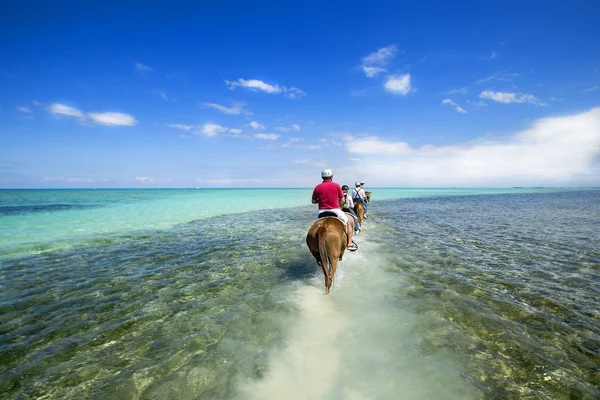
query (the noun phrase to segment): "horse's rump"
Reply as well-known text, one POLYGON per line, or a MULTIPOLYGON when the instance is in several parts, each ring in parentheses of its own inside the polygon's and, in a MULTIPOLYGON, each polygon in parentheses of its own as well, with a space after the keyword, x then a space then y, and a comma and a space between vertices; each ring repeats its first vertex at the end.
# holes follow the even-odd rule
POLYGON ((346 224, 341 220, 336 217, 325 217, 319 219, 313 223, 307 234, 306 241, 308 247, 318 264, 322 267, 325 277, 326 293, 330 293, 329 292, 337 266, 338 259, 341 259, 346 248, 347 239, 346 224))
POLYGON ((359 224, 362 224, 362 221, 364 217, 364 214, 365 212, 363 203, 360 201, 356 201, 354 208, 356 215, 357 215, 359 224))

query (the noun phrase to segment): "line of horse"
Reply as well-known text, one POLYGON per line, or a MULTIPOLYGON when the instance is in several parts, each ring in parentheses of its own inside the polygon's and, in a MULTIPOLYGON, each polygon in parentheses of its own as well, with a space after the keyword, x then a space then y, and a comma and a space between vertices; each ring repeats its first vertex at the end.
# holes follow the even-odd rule
MULTIPOLYGON (((329 294, 337 267, 337 263, 342 260, 346 248, 347 240, 347 224, 336 217, 326 216, 319 219, 313 223, 307 234, 306 241, 307 245, 318 265, 322 268, 325 279, 325 295, 329 294)), ((365 212, 364 206, 361 201, 357 201, 354 206, 354 210, 358 218, 359 225, 362 225, 365 212)), ((345 213, 351 221, 351 226, 354 226, 354 217, 349 213, 345 213)), ((371 192, 365 192, 367 204, 370 201, 371 192)))

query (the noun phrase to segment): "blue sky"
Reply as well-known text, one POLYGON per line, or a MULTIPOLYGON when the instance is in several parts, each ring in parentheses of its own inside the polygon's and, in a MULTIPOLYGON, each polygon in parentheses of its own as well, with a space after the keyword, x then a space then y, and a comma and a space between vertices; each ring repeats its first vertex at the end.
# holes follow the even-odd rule
POLYGON ((0 188, 275 187, 311 187, 320 181, 320 170, 330 166, 341 184, 363 179, 368 187, 444 187, 599 186, 600 178, 600 3, 591 1, 465 2, 354 2, 152 2, 29 2, 4 4, 0 24, 0 188))

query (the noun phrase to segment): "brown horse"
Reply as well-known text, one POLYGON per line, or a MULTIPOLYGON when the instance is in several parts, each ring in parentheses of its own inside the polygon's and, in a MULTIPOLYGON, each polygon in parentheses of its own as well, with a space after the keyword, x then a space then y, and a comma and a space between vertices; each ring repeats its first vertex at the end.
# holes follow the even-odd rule
POLYGON ((342 259, 347 243, 346 224, 337 218, 333 217, 324 217, 315 221, 309 230, 306 238, 306 242, 310 251, 324 272, 326 289, 325 294, 329 293, 333 282, 333 278, 336 271, 338 260, 342 259))
MULTIPOLYGON (((358 218, 359 225, 362 225, 362 220, 363 222, 365 212, 364 205, 359 201, 355 201, 354 204, 354 210, 358 218)), ((371 192, 365 192, 365 199, 368 204, 370 202, 370 198, 371 192)))

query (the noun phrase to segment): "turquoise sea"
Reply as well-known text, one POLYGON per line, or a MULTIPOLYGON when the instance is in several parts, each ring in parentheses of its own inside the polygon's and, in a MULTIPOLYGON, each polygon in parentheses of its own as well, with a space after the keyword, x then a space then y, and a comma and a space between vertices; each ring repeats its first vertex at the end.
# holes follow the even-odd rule
POLYGON ((345 254, 329 296, 323 296, 323 276, 305 245, 305 235, 317 214, 310 202, 311 189, 51 190, 0 190, 0 399, 537 399, 600 399, 600 189, 375 189, 362 233, 355 238, 360 250, 345 254))

